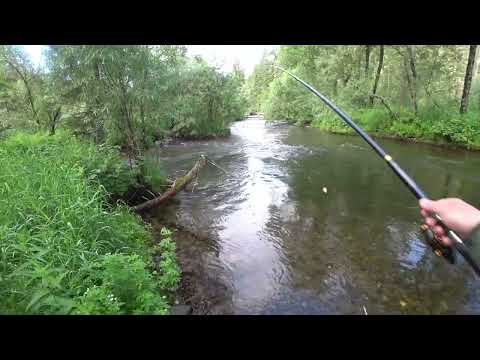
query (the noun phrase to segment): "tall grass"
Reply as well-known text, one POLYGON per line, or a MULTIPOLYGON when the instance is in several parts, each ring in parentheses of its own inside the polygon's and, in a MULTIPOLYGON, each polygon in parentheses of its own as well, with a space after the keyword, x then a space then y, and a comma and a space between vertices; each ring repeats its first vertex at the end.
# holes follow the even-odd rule
POLYGON ((150 185, 152 189, 158 193, 165 191, 167 186, 166 177, 159 158, 155 153, 148 153, 144 155, 141 164, 141 173, 146 182, 150 185))
POLYGON ((132 214, 127 207, 119 205, 113 208, 106 206, 109 192, 121 193, 134 183, 136 175, 129 172, 118 154, 112 149, 96 149, 93 145, 82 142, 65 133, 52 136, 18 133, 0 141, 0 278, 0 312, 10 314, 40 313, 53 314, 84 313, 166 313, 168 306, 164 298, 166 290, 158 285, 150 271, 149 244, 152 240, 149 230, 136 215, 132 214), (127 290, 118 285, 133 278, 127 290))

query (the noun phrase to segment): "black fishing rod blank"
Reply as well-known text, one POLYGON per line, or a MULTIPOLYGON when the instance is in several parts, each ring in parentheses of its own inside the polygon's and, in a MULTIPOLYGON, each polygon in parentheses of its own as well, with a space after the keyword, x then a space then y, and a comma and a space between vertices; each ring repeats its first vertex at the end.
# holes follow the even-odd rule
MULTIPOLYGON (((279 66, 275 65, 273 66, 288 74, 303 85, 318 97, 337 114, 366 141, 373 149, 376 153, 386 161, 389 166, 413 194, 417 199, 428 198, 424 191, 418 185, 393 159, 379 144, 375 141, 359 126, 342 110, 330 100, 324 96, 309 84, 299 78, 287 70, 279 66)), ((471 255, 463 240, 452 230, 448 228, 438 214, 433 214, 433 216, 444 229, 446 234, 453 240, 454 248, 462 255, 478 276, 480 276, 480 267, 471 255)), ((451 248, 444 245, 430 232, 428 235, 428 229, 422 229, 426 232, 428 244, 433 248, 435 254, 443 257, 452 264, 455 262, 454 254, 451 248)))

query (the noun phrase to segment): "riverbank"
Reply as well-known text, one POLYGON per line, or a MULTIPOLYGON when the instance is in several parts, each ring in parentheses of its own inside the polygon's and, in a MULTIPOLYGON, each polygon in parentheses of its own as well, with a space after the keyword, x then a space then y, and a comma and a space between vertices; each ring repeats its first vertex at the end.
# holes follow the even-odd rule
POLYGON ((183 307, 187 306, 190 309, 188 314, 195 315, 225 315, 232 314, 232 289, 225 283, 221 280, 222 277, 218 269, 213 269, 208 267, 204 259, 211 255, 208 249, 209 245, 213 240, 207 236, 203 236, 198 233, 194 233, 177 223, 175 219, 169 218, 166 215, 172 208, 171 204, 165 204, 163 207, 145 214, 143 218, 147 223, 151 224, 154 237, 158 237, 162 228, 166 227, 172 230, 172 239, 176 246, 177 259, 181 270, 181 277, 178 289, 175 294, 175 299, 174 303, 183 307))
MULTIPOLYGON (((200 230, 192 231, 180 225, 176 219, 175 208, 176 199, 172 198, 159 206, 141 213, 141 217, 151 230, 154 244, 161 244, 163 228, 171 231, 171 240, 175 245, 175 252, 180 271, 178 287, 174 291, 172 299, 172 313, 180 315, 225 315, 233 313, 231 303, 232 291, 222 279, 221 274, 215 269, 209 268, 204 260, 205 257, 216 256, 211 250, 214 241, 206 234, 202 235, 200 230)), ((129 205, 133 206, 151 198, 151 189, 147 186, 137 189, 134 197, 129 196, 129 205)), ((157 254, 153 256, 155 268, 159 267, 162 257, 157 254)))
MULTIPOLYGON (((480 152, 480 145, 472 145, 468 146, 464 144, 458 144, 454 143, 444 142, 435 141, 423 138, 405 137, 398 135, 383 133, 374 132, 374 133, 369 132, 370 136, 375 139, 387 139, 397 141, 395 142, 422 144, 454 150, 466 150, 474 152, 480 152)), ((325 132, 339 135, 354 136, 359 136, 356 132, 350 129, 337 129, 333 130, 329 128, 327 129, 321 127, 313 126, 306 126, 308 127, 315 128, 325 132)))
MULTIPOLYGON (((217 314, 224 315, 232 313, 231 298, 231 289, 221 280, 221 276, 212 269, 208 268, 204 260, 204 256, 209 256, 208 246, 213 242, 208 236, 201 236, 200 230, 190 231, 178 224, 175 217, 172 213, 176 199, 172 198, 159 206, 140 213, 141 218, 150 230, 153 238, 153 248, 163 240, 162 232, 167 228, 171 233, 170 239, 175 245, 175 252, 180 271, 179 282, 171 298, 171 314, 178 315, 200 315, 217 314)), ((165 174, 161 163, 154 154, 146 153, 141 165, 143 177, 121 197, 116 199, 125 202, 128 206, 133 207, 153 198, 165 191, 165 174), (147 167, 142 168, 146 163, 147 167)), ((196 137, 190 140, 183 138, 173 138, 169 141, 160 145, 171 146, 180 145, 211 140, 228 139, 230 132, 226 135, 209 136, 200 138, 196 137)), ((154 254, 152 258, 155 269, 158 269, 162 258, 159 254, 154 254)))
MULTIPOLYGON (((388 111, 384 107, 377 105, 370 107, 357 107, 345 103, 345 110, 355 122, 368 133, 377 137, 436 145, 448 148, 460 148, 470 150, 480 150, 480 123, 478 119, 480 111, 475 105, 466 114, 460 114, 456 104, 445 104, 441 106, 430 106, 421 108, 415 113, 405 108, 398 108, 388 111)), ((293 112, 294 115, 287 116, 288 111, 284 109, 276 109, 268 114, 269 118, 284 119, 293 125, 314 127, 334 134, 354 134, 354 130, 335 113, 323 106, 309 113, 293 112)))
POLYGON ((0 269, 3 290, 0 299, 0 313, 8 314, 168 314, 173 294, 179 284, 180 270, 177 263, 174 243, 166 229, 154 235, 138 215, 133 213, 126 205, 112 200, 125 197, 136 186, 139 176, 138 169, 130 169, 116 149, 105 146, 101 147, 78 139, 69 133, 60 132, 54 136, 17 132, 0 142, 0 153, 2 160, 0 198, 0 235, 2 239, 2 265, 0 269))
MULTIPOLYGON (((351 111, 351 118, 369 134, 373 137, 389 139, 413 143, 421 143, 453 149, 463 149, 475 151, 480 151, 480 124, 474 111, 461 116, 450 108, 425 111, 417 116, 407 113, 398 113, 395 119, 383 110, 376 108, 351 111)), ((307 126, 319 129, 330 133, 346 135, 356 135, 354 131, 334 113, 325 113, 314 119, 297 121, 291 120, 285 120, 290 124, 298 126, 307 126)))

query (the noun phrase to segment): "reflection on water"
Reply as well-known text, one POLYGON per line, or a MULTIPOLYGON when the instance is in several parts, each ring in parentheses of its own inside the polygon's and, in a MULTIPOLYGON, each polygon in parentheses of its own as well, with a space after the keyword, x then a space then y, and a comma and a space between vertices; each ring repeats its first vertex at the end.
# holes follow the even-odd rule
MULTIPOLYGON (((420 219, 416 200, 393 174, 358 137, 326 134, 314 129, 267 125, 264 121, 254 119, 235 123, 230 139, 188 143, 162 148, 159 152, 169 172, 188 170, 202 152, 228 172, 224 173, 213 167, 204 168, 195 191, 177 195, 176 216, 181 225, 214 239, 216 255, 215 266, 221 264, 233 289, 234 311, 240 314, 361 314, 364 305, 369 314, 384 313, 473 313, 479 310, 479 287, 465 263, 455 268, 435 256, 425 245, 418 231, 420 219)), ((475 153, 455 152, 423 145, 380 141, 432 197, 458 196, 478 205, 476 194, 480 181, 480 155, 475 153)))

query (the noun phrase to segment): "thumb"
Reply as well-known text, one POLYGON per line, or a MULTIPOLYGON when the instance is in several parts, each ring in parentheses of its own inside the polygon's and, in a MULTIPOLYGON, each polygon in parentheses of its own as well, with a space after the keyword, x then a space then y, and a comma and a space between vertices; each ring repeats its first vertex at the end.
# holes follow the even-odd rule
POLYGON ((437 206, 437 202, 425 198, 421 198, 419 202, 421 208, 427 211, 428 212, 436 212, 438 211, 437 206))

